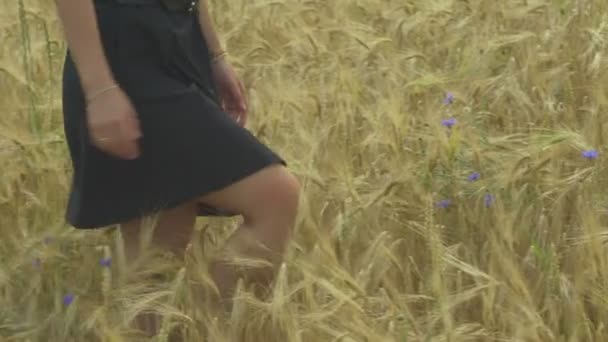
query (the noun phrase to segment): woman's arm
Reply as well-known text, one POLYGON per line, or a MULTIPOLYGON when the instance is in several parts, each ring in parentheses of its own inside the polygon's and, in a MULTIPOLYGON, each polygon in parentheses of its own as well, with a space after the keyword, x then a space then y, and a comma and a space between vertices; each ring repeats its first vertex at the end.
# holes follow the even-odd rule
POLYGON ((209 13, 208 0, 200 0, 199 5, 199 20, 202 32, 209 48, 210 52, 212 56, 216 56, 224 51, 221 46, 216 32, 213 27, 211 17, 209 13))
POLYGON ((90 94, 104 88, 114 84, 115 82, 102 47, 94 8, 92 0, 55 0, 57 7, 59 17, 63 25, 65 36, 69 47, 70 53, 76 65, 82 84, 85 94, 90 94))
POLYGON ((86 98, 87 125, 91 141, 95 146, 109 154, 120 158, 131 159, 137 158, 140 153, 138 140, 142 135, 137 114, 133 105, 125 92, 116 84, 103 49, 95 11, 92 0, 55 0, 71 55, 75 63, 86 98))
POLYGON ((208 0, 199 0, 199 20, 202 32, 212 58, 212 73, 214 81, 217 86, 222 104, 222 109, 226 110, 240 125, 245 126, 247 119, 247 100, 245 96, 245 91, 243 83, 237 76, 231 65, 224 59, 215 59, 222 56, 225 51, 222 48, 216 33, 212 25, 211 17, 209 13, 208 0))

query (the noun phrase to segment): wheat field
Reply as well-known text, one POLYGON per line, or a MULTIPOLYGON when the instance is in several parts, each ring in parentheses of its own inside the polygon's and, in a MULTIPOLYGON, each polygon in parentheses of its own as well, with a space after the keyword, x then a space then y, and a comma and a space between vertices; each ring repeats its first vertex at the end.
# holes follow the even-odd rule
POLYGON ((157 341, 166 341, 170 327, 182 328, 188 341, 384 342, 439 341, 608 341, 608 195, 604 147, 607 136, 608 1, 600 0, 210 0, 218 33, 246 85, 251 117, 248 128, 285 158, 304 186, 296 233, 270 298, 261 301, 242 288, 230 318, 209 315, 204 298, 193 297, 189 283, 209 284, 205 262, 239 220, 201 218, 197 223, 195 268, 165 256, 151 254, 149 262, 127 276, 119 271, 123 260, 119 235, 111 229, 79 232, 65 224, 64 213, 70 181, 70 163, 64 141, 61 108, 61 71, 66 46, 52 0, 1 0, 0 5, 0 213, 0 341, 144 341, 129 324, 138 313, 153 310, 164 317, 157 341), (152 272, 162 272, 166 279, 156 282, 145 279, 152 272))

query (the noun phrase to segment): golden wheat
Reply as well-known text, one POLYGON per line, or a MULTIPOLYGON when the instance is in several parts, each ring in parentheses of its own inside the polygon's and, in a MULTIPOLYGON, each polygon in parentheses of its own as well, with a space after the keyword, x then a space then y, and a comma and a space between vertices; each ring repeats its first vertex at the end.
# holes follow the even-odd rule
POLYGON ((112 231, 78 232, 64 224, 63 212, 70 178, 61 114, 61 69, 66 46, 52 0, 7 0, 0 2, 0 162, 3 166, 0 187, 0 341, 143 341, 129 326, 132 319, 145 310, 164 315, 159 341, 165 341, 173 325, 184 330, 189 341, 389 342, 401 341, 608 341, 608 255, 605 249, 608 233, 608 182, 604 152, 607 113, 608 3, 601 0, 519 1, 473 0, 341 0, 211 1, 217 28, 248 88, 252 115, 250 130, 284 156, 305 186, 296 238, 280 271, 271 298, 263 302, 241 287, 231 317, 211 317, 205 301, 188 290, 194 282, 213 292, 205 262, 232 227, 232 221, 200 219, 191 258, 186 264, 152 252, 147 263, 126 278, 119 236, 112 231), (150 280, 150 275, 161 271, 165 279, 150 280))

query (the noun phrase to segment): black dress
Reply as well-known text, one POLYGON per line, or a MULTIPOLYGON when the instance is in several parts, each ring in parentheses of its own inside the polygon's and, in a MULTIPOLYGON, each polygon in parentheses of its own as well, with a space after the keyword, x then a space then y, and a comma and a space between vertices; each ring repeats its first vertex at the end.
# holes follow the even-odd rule
MULTIPOLYGON (((160 5, 141 5, 117 4, 112 0, 96 0, 95 5, 102 43, 115 78, 132 101, 138 114, 143 135, 140 140, 141 154, 137 160, 124 160, 107 155, 90 144, 86 124, 85 100, 75 65, 68 52, 65 61, 63 79, 63 100, 65 133, 74 171, 66 216, 69 223, 78 229, 99 228, 155 213, 220 189, 272 164, 288 165, 282 158, 259 141, 247 130, 239 126, 221 109, 211 76, 209 52, 200 29, 197 12, 167 10, 160 5)), ((199 216, 229 216, 236 214, 201 205, 199 216)))

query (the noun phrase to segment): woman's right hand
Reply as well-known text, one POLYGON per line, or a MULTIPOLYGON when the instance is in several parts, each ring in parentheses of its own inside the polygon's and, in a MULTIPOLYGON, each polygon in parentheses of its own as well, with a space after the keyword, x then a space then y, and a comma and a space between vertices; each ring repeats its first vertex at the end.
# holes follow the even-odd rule
POLYGON ((118 87, 101 94, 88 102, 87 109, 87 122, 91 143, 101 150, 113 156, 124 159, 135 159, 139 157, 140 151, 138 140, 142 135, 135 108, 126 94, 123 90, 118 87))

